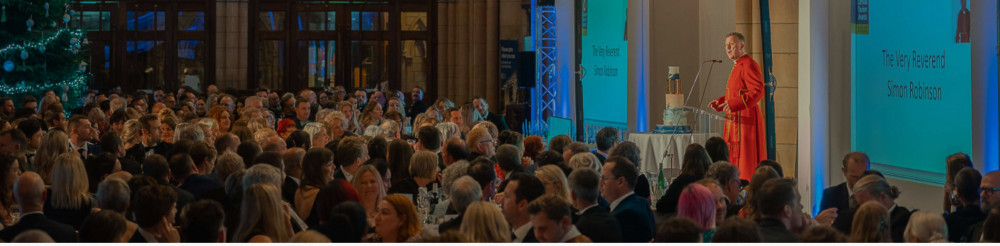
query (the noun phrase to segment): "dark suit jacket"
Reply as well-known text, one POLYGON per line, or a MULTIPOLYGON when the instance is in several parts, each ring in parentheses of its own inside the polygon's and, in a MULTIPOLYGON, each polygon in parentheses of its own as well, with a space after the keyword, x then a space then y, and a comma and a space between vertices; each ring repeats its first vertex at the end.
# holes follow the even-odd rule
MULTIPOLYGON (((521 241, 524 243, 532 243, 539 242, 535 236, 534 233, 533 227, 529 229, 529 230, 525 236, 524 240, 521 241)), ((512 240, 516 240, 516 237, 512 230, 511 234, 511 238, 512 240)))
POLYGON ((87 145, 87 150, 85 154, 85 156, 81 156, 81 159, 86 160, 94 157, 103 153, 101 148, 99 145, 88 142, 85 143, 86 147, 87 145))
POLYGON ((618 221, 622 231, 622 242, 648 242, 653 238, 655 225, 654 216, 647 202, 641 198, 633 194, 622 200, 612 212, 612 216, 618 221))
POLYGON ((781 221, 769 218, 764 218, 758 223, 760 227, 760 231, 762 236, 763 242, 796 242, 800 241, 800 236, 786 228, 786 226, 781 221))
POLYGON ((0 232, 0 239, 8 242, 12 241, 14 237, 23 232, 28 230, 37 229, 44 231, 56 242, 76 242, 76 234, 74 229, 72 226, 57 222, 48 218, 42 214, 32 214, 23 217, 18 223, 6 228, 0 232))
POLYGON ((597 206, 587 210, 582 214, 579 217, 575 224, 577 228, 581 233, 589 238, 594 242, 607 242, 609 243, 622 242, 622 232, 621 227, 616 219, 610 215, 607 208, 597 206))
MULTIPOLYGON (((968 242, 970 239, 966 238, 966 231, 974 225, 985 220, 986 216, 981 210, 979 206, 972 205, 974 206, 965 206, 957 209, 956 211, 944 216, 949 232, 949 242, 968 242)), ((972 239, 970 240, 975 241, 979 239, 972 239)))
MULTIPOLYGON (((596 150, 592 151, 592 153, 593 154, 594 154, 601 163, 603 164, 607 157, 605 157, 596 150)), ((591 239, 593 239, 592 237, 591 239)))
POLYGON ((498 131, 508 130, 509 128, 506 123, 504 116, 498 114, 490 113, 489 113, 485 119, 489 121, 496 125, 498 129, 498 131))
POLYGON ((187 177, 179 188, 189 192, 195 201, 203 199, 209 199, 217 201, 221 204, 227 201, 223 184, 214 178, 206 175, 194 174, 187 177))
POLYGON ((670 185, 662 197, 656 203, 657 213, 664 214, 673 214, 677 212, 677 208, 679 197, 686 186, 702 178, 687 174, 680 174, 670 185))
MULTIPOLYGON (((411 195, 412 200, 416 205, 416 199, 419 194, 419 186, 412 177, 406 178, 408 179, 401 180, 396 183, 392 184, 391 188, 388 191, 389 194, 407 194, 411 195)), ((431 191, 431 188, 428 187, 428 191, 431 191)))
MULTIPOLYGON (((421 101, 417 101, 417 102, 411 104, 408 110, 407 111, 407 116, 411 117, 411 124, 412 126, 413 122, 418 114, 426 112, 428 108, 428 106, 421 101)), ((416 132, 415 129, 414 132, 416 132)), ((446 112, 441 112, 444 113, 446 112)))
POLYGON ((893 242, 904 242, 905 238, 903 236, 906 227, 909 221, 912 211, 904 207, 897 205, 895 209, 890 212, 890 225, 893 242))
POLYGON ((346 177, 343 172, 343 169, 338 167, 334 172, 334 179, 342 179, 346 180, 346 177))
POLYGON ((449 220, 440 224, 438 228, 438 232, 443 234, 445 232, 449 230, 459 230, 460 227, 462 223, 464 214, 459 214, 458 216, 451 220, 449 220))
POLYGON ((127 157, 119 158, 123 172, 124 171, 126 171, 133 175, 138 175, 142 174, 142 170, 141 163, 137 162, 136 161, 131 159, 126 156, 127 157))
POLYGON ((299 187, 299 183, 297 183, 290 177, 287 175, 281 188, 282 190, 282 197, 284 201, 289 201, 290 205, 294 205, 294 196, 296 191, 299 187))
MULTIPOLYGON (((130 148, 126 152, 126 158, 141 164, 145 159, 145 149, 142 143, 139 143, 130 148)), ((166 155, 172 150, 172 144, 161 142, 153 147, 153 152, 156 154, 162 155, 169 160, 170 157, 166 155)))
POLYGON ((820 210, 825 210, 834 207, 838 208, 838 213, 843 213, 850 210, 850 196, 849 192, 847 188, 847 183, 845 182, 838 185, 828 188, 824 189, 823 194, 821 199, 821 203, 820 210))

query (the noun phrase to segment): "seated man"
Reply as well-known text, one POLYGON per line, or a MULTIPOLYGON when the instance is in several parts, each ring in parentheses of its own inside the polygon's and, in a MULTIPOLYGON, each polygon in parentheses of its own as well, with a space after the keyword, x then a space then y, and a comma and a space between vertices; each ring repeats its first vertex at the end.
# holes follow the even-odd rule
POLYGON ((853 188, 855 183, 862 177, 864 172, 870 168, 870 162, 868 157, 865 153, 859 152, 853 152, 846 155, 842 162, 842 172, 846 181, 835 186, 824 189, 821 203, 820 210, 825 210, 831 208, 836 208, 841 212, 846 212, 857 206, 857 204, 852 204, 854 193, 853 188))
POLYGON ((958 208, 953 212, 945 216, 945 220, 949 231, 948 242, 977 242, 979 238, 966 238, 966 232, 971 226, 983 221, 988 216, 980 209, 980 186, 982 178, 979 172, 975 168, 967 167, 957 173, 955 177, 955 186, 957 194, 955 198, 958 208))
POLYGON ((462 223, 466 208, 473 203, 481 200, 482 190, 478 182, 471 177, 466 175, 459 178, 451 185, 451 190, 449 195, 451 206, 457 211, 458 215, 457 217, 441 224, 438 228, 439 233, 443 233, 449 230, 458 230, 462 223))
POLYGON ((581 233, 595 242, 606 242, 610 243, 622 241, 621 228, 618 221, 610 215, 608 208, 598 205, 598 199, 600 192, 599 186, 601 179, 600 173, 590 168, 579 168, 571 173, 568 180, 573 201, 573 206, 577 209, 575 225, 581 233))
POLYGON ((22 211, 19 221, 13 225, 0 231, 0 239, 9 242, 14 239, 17 235, 29 230, 37 229, 45 232, 57 242, 76 242, 76 234, 74 228, 69 225, 63 224, 47 218, 43 213, 43 208, 47 194, 43 181, 37 173, 31 172, 26 172, 19 177, 14 185, 15 198, 22 211))
POLYGON ((757 199, 757 205, 763 217, 758 223, 760 227, 761 234, 764 242, 798 242, 800 239, 799 231, 804 227, 803 222, 803 215, 801 202, 801 198, 792 179, 773 179, 766 181, 759 191, 758 195, 769 199, 757 199))
POLYGON ((628 160, 619 156, 612 156, 606 160, 602 170, 602 178, 601 193, 602 197, 611 202, 610 209, 613 216, 620 223, 622 230, 622 238, 624 242, 648 242, 653 239, 654 229, 654 217, 651 209, 647 201, 634 194, 634 187, 639 176, 638 169, 628 160))
POLYGON ((582 234, 571 222, 570 214, 571 208, 570 204, 563 199, 553 195, 545 195, 531 202, 528 206, 528 211, 531 215, 531 223, 534 228, 534 233, 539 242, 548 243, 560 243, 564 242, 579 243, 588 243, 592 242, 588 237, 582 234))

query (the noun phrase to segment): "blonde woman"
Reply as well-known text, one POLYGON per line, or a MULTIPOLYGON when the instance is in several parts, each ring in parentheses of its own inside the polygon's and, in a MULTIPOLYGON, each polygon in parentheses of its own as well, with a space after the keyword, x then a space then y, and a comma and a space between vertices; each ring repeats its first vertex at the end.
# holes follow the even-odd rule
POLYGON ((399 112, 401 116, 405 119, 406 118, 406 114, 405 110, 406 108, 404 100, 402 100, 398 97, 392 97, 387 101, 385 112, 399 112))
POLYGON ((94 139, 99 139, 100 134, 104 133, 107 129, 108 125, 108 118, 104 112, 98 107, 94 107, 88 112, 87 117, 96 128, 97 131, 91 131, 99 137, 94 139))
POLYGON ((329 127, 325 126, 328 124, 321 122, 312 122, 305 125, 302 130, 306 132, 310 137, 311 142, 311 146, 322 147, 328 143, 330 139, 328 132, 329 127))
POLYGON ((461 225, 459 231, 471 238, 474 242, 483 243, 507 243, 511 242, 511 230, 503 214, 497 205, 487 202, 475 202, 468 206, 463 216, 464 217, 461 225))
POLYGON ((280 197, 281 191, 272 184, 267 183, 263 184, 254 184, 246 188, 244 195, 240 212, 240 223, 234 231, 231 242, 238 242, 261 243, 270 242, 288 242, 293 234, 293 230, 289 220, 290 216, 287 212, 288 208, 282 202, 280 197))
POLYGON ((51 184, 50 179, 50 175, 59 155, 69 152, 68 137, 63 131, 48 131, 43 137, 42 143, 31 162, 29 162, 35 166, 27 166, 26 170, 31 171, 36 171, 42 177, 46 184, 51 184))
POLYGON ((471 130, 472 126, 476 125, 483 120, 480 114, 476 112, 476 110, 471 103, 467 103, 460 108, 460 112, 462 116, 463 120, 462 132, 467 133, 471 130))
POLYGON ((359 122, 361 125, 362 129, 366 129, 369 126, 377 126, 381 124, 383 120, 383 114, 384 112, 381 105, 374 101, 369 101, 361 115, 359 122))
POLYGON ((176 119, 177 117, 175 113, 172 109, 168 108, 164 108, 159 110, 160 111, 155 113, 157 113, 157 118, 161 121, 162 121, 168 118, 172 118, 176 119))
POLYGON ((553 195, 559 197, 572 204, 572 198, 570 194, 568 182, 566 177, 562 170, 556 165, 547 165, 536 169, 535 174, 544 185, 545 183, 545 195, 553 195))
POLYGON ((331 140, 339 140, 345 137, 355 135, 349 131, 349 122, 342 112, 335 111, 330 113, 323 118, 329 128, 327 132, 331 140))
POLYGON ((874 201, 870 201, 861 205, 857 210, 852 223, 849 242, 871 243, 877 243, 892 242, 888 210, 882 205, 874 201))
POLYGON ((448 109, 455 107, 455 103, 449 99, 447 98, 444 98, 437 100, 432 108, 434 108, 438 114, 436 117, 437 117, 439 121, 443 121, 443 117, 445 117, 443 113, 447 112, 448 109))
POLYGON ((929 242, 934 243, 947 243, 948 231, 947 225, 943 217, 939 214, 922 211, 917 211, 912 214, 906 227, 903 236, 906 243, 925 243, 929 242))
POLYGON ((90 213, 95 204, 93 203, 94 199, 90 196, 89 189, 89 183, 86 170, 83 163, 78 154, 71 152, 67 152, 59 155, 55 160, 51 173, 51 185, 49 197, 45 202, 44 211, 48 218, 72 226, 78 230, 83 221, 90 213))
POLYGON ((255 133, 263 129, 274 129, 269 126, 267 119, 261 118, 252 118, 254 119, 250 119, 247 125, 251 132, 255 133))
MULTIPOLYGON (((131 119, 126 121, 123 127, 122 137, 124 149, 129 149, 140 141, 141 130, 141 126, 138 119, 131 119)), ((171 133, 170 140, 172 144, 173 138, 171 133)), ((172 132, 173 127, 170 131, 172 132)), ((165 139, 162 141, 166 141, 165 139)))
POLYGON ((382 200, 386 195, 385 185, 376 168, 372 165, 362 165, 355 173, 352 185, 355 188, 360 199, 360 203, 367 213, 369 224, 374 224, 374 218, 378 211, 377 208, 378 202, 382 200))
POLYGON ((348 132, 356 133, 360 131, 361 129, 358 123, 358 114, 357 107, 352 103, 348 101, 342 101, 338 106, 338 108, 342 114, 343 114, 347 121, 347 128, 346 128, 348 132))

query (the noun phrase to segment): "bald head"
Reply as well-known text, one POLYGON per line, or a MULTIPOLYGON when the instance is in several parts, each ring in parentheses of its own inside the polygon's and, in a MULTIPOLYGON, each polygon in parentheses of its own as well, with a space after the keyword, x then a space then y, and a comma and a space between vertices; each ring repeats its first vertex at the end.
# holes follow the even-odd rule
POLYGON ((269 137, 262 146, 262 150, 265 152, 276 152, 282 154, 287 150, 285 141, 280 137, 276 135, 272 135, 274 136, 269 137))
POLYGON ((45 198, 45 193, 44 182, 38 174, 34 172, 24 172, 17 180, 14 186, 15 194, 15 198, 20 206, 22 207, 22 212, 41 211, 45 198))

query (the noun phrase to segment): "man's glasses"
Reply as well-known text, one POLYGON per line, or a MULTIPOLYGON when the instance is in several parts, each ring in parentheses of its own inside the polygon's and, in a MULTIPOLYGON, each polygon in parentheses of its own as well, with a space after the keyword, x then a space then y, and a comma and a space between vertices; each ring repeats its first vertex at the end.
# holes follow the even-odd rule
POLYGON ((981 192, 986 193, 990 193, 1000 191, 1000 187, 981 187, 981 192))

